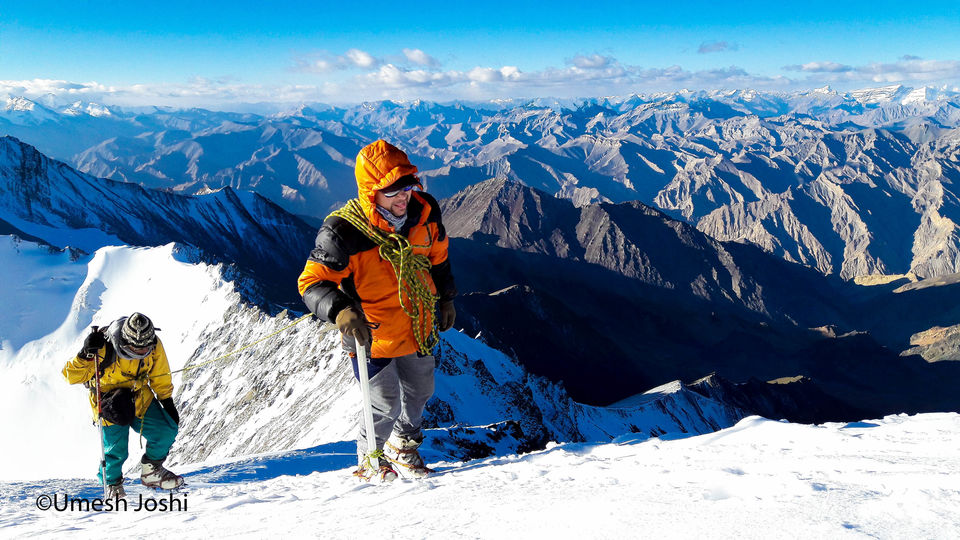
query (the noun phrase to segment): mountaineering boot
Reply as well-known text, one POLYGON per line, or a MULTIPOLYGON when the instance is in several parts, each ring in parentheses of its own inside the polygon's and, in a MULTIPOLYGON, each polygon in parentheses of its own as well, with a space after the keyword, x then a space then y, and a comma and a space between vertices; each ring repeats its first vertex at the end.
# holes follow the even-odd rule
POLYGON ((360 480, 368 482, 376 477, 382 483, 386 483, 394 481, 397 477, 397 473, 385 459, 381 459, 378 470, 373 469, 368 461, 359 465, 357 470, 352 474, 360 480))
POLYGON ((145 486, 158 489, 173 490, 178 488, 183 485, 184 481, 183 477, 176 474, 163 467, 162 460, 150 460, 144 456, 141 460, 141 481, 145 486))
POLYGON ((395 431, 386 442, 384 449, 385 454, 390 461, 398 466, 399 473, 406 478, 422 478, 435 471, 426 467, 417 449, 423 443, 423 435, 419 434, 409 437, 398 435, 395 431))
POLYGON ((107 485, 107 492, 106 499, 115 499, 117 500, 125 498, 125 491, 122 485, 124 480, 120 479, 122 480, 116 484, 107 485))

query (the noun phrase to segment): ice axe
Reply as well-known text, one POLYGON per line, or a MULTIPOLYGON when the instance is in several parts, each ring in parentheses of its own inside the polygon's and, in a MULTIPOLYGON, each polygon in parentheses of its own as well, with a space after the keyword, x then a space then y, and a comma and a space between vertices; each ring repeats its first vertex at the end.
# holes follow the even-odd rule
POLYGON ((375 475, 379 469, 379 459, 376 454, 376 435, 374 431, 374 426, 366 352, 366 347, 357 343, 356 347, 358 372, 363 404, 363 412, 367 444, 367 453, 366 458, 370 464, 375 475))
MULTIPOLYGON (((95 356, 95 371, 94 375, 96 392, 97 406, 97 422, 99 434, 101 453, 100 467, 102 488, 104 493, 104 500, 108 497, 105 474, 106 475, 105 447, 104 442, 103 419, 101 415, 102 401, 101 403, 100 370, 100 357, 99 352, 95 356)), ((94 333, 100 331, 98 326, 94 325, 92 329, 94 333)))

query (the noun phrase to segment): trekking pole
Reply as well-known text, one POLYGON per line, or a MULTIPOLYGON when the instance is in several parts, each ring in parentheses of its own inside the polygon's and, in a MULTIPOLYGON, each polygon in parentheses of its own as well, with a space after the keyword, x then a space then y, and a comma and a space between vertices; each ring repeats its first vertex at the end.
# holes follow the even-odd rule
MULTIPOLYGON (((99 434, 101 453, 100 469, 102 486, 104 494, 104 499, 107 499, 107 490, 105 477, 106 473, 105 450, 104 441, 103 420, 101 414, 101 410, 102 404, 101 399, 100 376, 100 357, 98 352, 95 356, 95 381, 97 405, 97 421, 99 434)), ((98 333, 99 327, 93 325, 93 331, 98 333)))
POLYGON ((368 373, 366 353, 365 346, 362 346, 357 343, 357 363, 363 403, 363 411, 367 444, 367 459, 373 469, 373 475, 379 468, 379 461, 378 457, 372 455, 376 450, 376 436, 374 430, 374 425, 368 373))

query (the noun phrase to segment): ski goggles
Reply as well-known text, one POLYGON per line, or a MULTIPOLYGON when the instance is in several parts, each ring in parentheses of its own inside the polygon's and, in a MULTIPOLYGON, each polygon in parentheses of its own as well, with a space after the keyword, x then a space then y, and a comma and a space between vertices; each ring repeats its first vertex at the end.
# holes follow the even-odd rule
POLYGON ((391 190, 380 190, 380 193, 384 196, 388 198, 392 198, 398 195, 402 192, 416 191, 420 191, 420 186, 416 184, 412 184, 397 189, 391 190))

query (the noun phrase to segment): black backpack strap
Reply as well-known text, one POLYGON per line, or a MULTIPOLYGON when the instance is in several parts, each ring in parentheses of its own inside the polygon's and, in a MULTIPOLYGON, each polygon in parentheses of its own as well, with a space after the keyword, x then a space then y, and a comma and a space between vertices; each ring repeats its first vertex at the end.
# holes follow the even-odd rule
POLYGON ((103 376, 105 370, 111 366, 117 360, 117 353, 111 342, 108 339, 105 346, 105 354, 103 360, 99 364, 100 369, 98 373, 98 378, 103 376))
POLYGON ((143 358, 139 358, 138 363, 137 370, 134 379, 134 381, 139 381, 139 375, 140 375, 143 362, 143 358))

